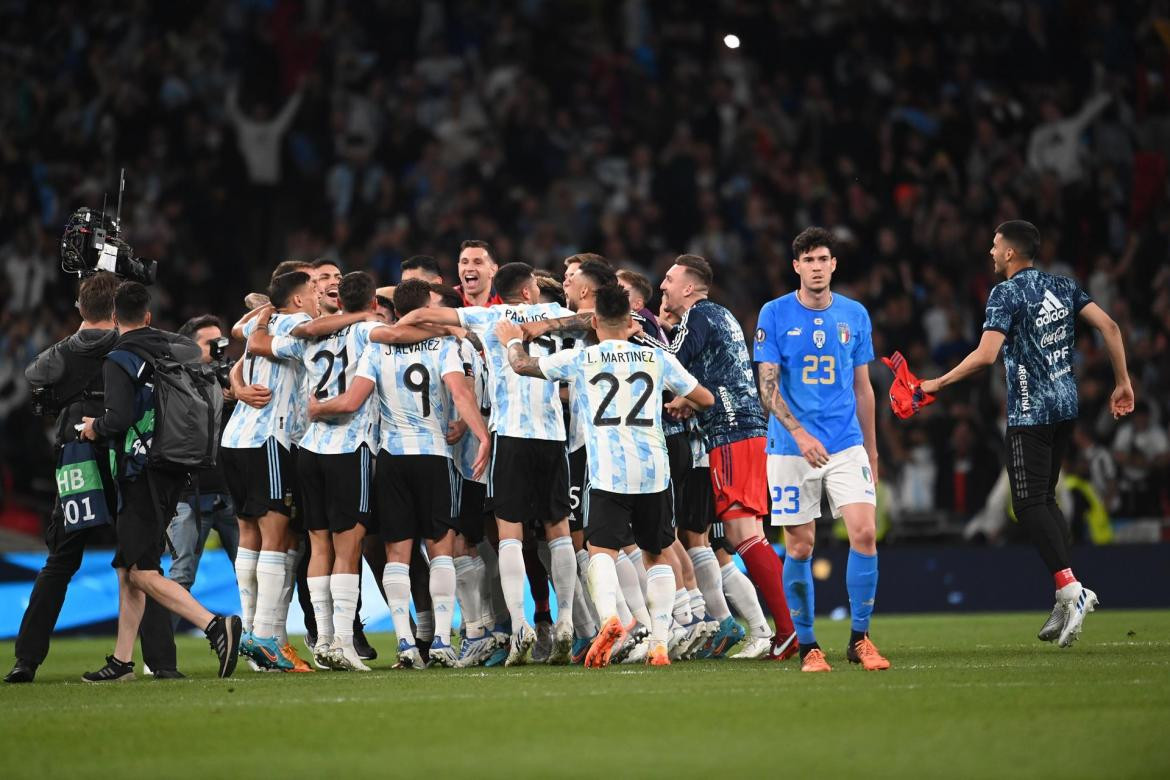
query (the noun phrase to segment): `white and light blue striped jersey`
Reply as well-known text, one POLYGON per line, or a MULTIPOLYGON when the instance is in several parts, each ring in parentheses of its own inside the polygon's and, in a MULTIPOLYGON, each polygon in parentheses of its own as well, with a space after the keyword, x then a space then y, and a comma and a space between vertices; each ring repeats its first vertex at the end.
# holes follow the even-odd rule
POLYGON ((674 357, 662 348, 643 346, 612 338, 600 344, 539 359, 538 365, 546 378, 572 382, 578 411, 585 425, 589 484, 591 488, 622 494, 647 494, 661 492, 669 486, 670 471, 662 423, 661 393, 666 389, 682 397, 694 391, 699 382, 674 357))
MULTIPOLYGON (((245 383, 266 386, 271 392, 271 401, 264 408, 256 409, 244 403, 237 403, 221 438, 221 446, 244 449, 262 446, 270 436, 287 448, 299 441, 307 421, 307 402, 302 391, 305 367, 298 361, 286 361, 259 356, 245 351, 243 377, 245 383)), ((269 332, 274 336, 287 336, 297 325, 312 320, 308 313, 275 314, 269 322, 269 332)), ((255 318, 244 325, 245 339, 255 330, 257 322, 255 318)))
POLYGON ((453 373, 463 376, 464 372, 457 339, 450 337, 434 338, 412 345, 387 345, 371 343, 362 357, 357 374, 375 382, 380 408, 380 447, 392 455, 435 455, 451 458, 451 453, 445 437, 453 403, 442 377, 453 373))
MULTIPOLYGON (((490 428, 499 435, 520 438, 565 441, 566 433, 562 407, 557 386, 541 380, 516 374, 508 364, 506 347, 496 337, 495 326, 502 318, 521 323, 573 316, 573 311, 555 304, 539 304, 499 305, 491 307, 470 307, 457 309, 461 326, 475 332, 483 342, 489 373, 489 395, 492 407, 490 428)), ((543 337, 533 340, 528 346, 530 356, 539 357, 554 354, 562 343, 557 337, 543 337)))
MULTIPOLYGON (((470 376, 477 405, 486 425, 490 417, 490 405, 488 404, 487 371, 483 361, 470 341, 462 338, 459 345, 460 356, 465 375, 470 376)), ((477 480, 473 478, 475 458, 478 452, 479 441, 469 429, 460 441, 451 446, 451 454, 459 472, 465 480, 471 480, 486 484, 486 473, 477 480)), ((457 411, 452 406, 451 419, 458 419, 457 411)))
MULTIPOLYGON (((319 340, 306 340, 289 336, 275 337, 272 342, 273 355, 277 358, 304 363, 307 383, 303 391, 323 402, 345 393, 357 374, 359 361, 370 343, 369 332, 381 326, 381 322, 358 322, 319 340)), ((364 444, 375 451, 378 443, 378 413, 376 400, 373 393, 353 413, 310 421, 297 446, 318 454, 343 454, 356 451, 364 444)))

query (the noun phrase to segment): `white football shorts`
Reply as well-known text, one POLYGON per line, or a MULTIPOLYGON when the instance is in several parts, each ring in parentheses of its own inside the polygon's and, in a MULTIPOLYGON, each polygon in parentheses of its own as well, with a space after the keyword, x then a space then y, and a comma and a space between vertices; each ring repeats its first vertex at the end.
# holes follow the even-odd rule
POLYGON ((766 464, 771 502, 771 525, 776 526, 800 525, 814 520, 820 516, 822 493, 827 490, 831 510, 834 517, 841 516, 840 508, 849 504, 864 503, 876 506, 876 490, 867 454, 862 446, 856 445, 831 455, 828 463, 822 467, 813 467, 801 456, 768 454, 766 464))

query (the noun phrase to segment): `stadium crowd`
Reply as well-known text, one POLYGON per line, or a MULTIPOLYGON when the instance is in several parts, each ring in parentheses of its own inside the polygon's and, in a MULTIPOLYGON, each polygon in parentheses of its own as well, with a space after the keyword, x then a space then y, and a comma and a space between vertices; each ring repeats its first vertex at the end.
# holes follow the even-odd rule
MULTIPOLYGON (((894 0, 876 4, 777 2, 569 4, 255 2, 0 4, 0 182, 0 427, 3 509, 48 507, 53 460, 43 424, 29 414, 23 368, 40 349, 75 330, 74 280, 57 269, 60 228, 78 205, 112 208, 120 165, 129 171, 123 217, 137 253, 162 261, 154 306, 164 328, 210 310, 231 323, 279 259, 328 257, 390 285, 409 254, 434 255, 452 283, 461 239, 490 240, 499 257, 553 270, 572 252, 594 250, 657 281, 680 251, 706 256, 716 272, 712 298, 730 307, 750 335, 761 304, 794 288, 789 247, 794 235, 810 223, 831 227, 842 246, 834 285, 873 312, 876 354, 902 350, 921 376, 936 375, 975 345, 993 275, 987 252, 996 223, 1021 216, 1036 223, 1045 238, 1040 267, 1075 276, 1124 329, 1139 405, 1135 416, 1116 424, 1105 408, 1111 384, 1105 353, 1086 335, 1078 344, 1082 408, 1073 473, 1085 476, 1108 513, 1120 517, 1167 516, 1170 457, 1170 221, 1166 150, 1170 148, 1170 11, 1163 2, 1140 6, 1061 2, 924 3, 894 0), (727 32, 740 37, 739 49, 723 45, 727 32)), ((1001 475, 1003 376, 997 369, 925 411, 916 426, 894 425, 883 403, 878 413, 888 516, 896 530, 923 518, 936 534, 979 515, 972 532, 995 537, 1009 527, 982 512, 1001 475)))

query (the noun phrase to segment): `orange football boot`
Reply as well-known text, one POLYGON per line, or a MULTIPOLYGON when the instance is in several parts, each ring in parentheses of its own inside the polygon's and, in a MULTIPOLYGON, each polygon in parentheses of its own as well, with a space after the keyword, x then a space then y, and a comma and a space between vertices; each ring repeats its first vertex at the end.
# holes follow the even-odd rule
POLYGON ((650 649, 645 660, 645 664, 649 666, 667 666, 671 665, 668 652, 665 644, 660 642, 650 649))
POLYGON ((867 635, 860 640, 850 645, 847 650, 847 658, 850 663, 860 663, 865 671, 874 671, 890 669, 891 663, 883 657, 867 635))
POLYGON ((833 670, 827 662, 826 658, 822 650, 818 648, 812 648, 805 656, 802 662, 801 669, 802 672, 829 672, 833 670))
POLYGON ((626 633, 620 619, 616 616, 611 616, 607 620, 594 640, 586 656, 584 665, 589 668, 602 668, 608 665, 614 648, 620 645, 626 633))
POLYGON ((281 649, 282 655, 288 660, 293 663, 293 668, 287 671, 291 673, 311 673, 315 671, 305 660, 301 659, 294 649, 290 644, 286 643, 281 649))

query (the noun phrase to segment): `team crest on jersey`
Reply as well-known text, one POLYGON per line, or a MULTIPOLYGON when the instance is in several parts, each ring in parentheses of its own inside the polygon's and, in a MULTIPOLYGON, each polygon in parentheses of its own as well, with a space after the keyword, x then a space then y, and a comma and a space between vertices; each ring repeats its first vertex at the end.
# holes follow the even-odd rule
POLYGON ((756 341, 759 343, 763 343, 766 339, 766 334, 764 328, 758 328, 756 332, 756 341))
POLYGON ((824 347, 826 340, 826 334, 824 330, 817 329, 813 333, 813 339, 815 346, 819 349, 824 347))
POLYGON ((848 345, 851 339, 851 332, 848 323, 840 322, 837 325, 839 340, 842 345, 848 345))
POLYGON ((862 469, 861 469, 864 480, 868 483, 873 483, 872 472, 868 466, 862 466, 862 469))

